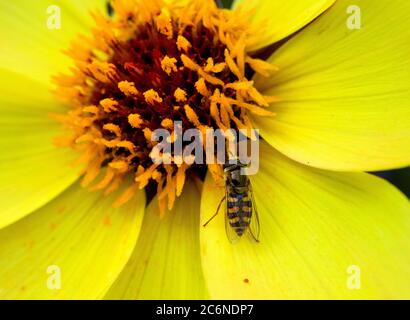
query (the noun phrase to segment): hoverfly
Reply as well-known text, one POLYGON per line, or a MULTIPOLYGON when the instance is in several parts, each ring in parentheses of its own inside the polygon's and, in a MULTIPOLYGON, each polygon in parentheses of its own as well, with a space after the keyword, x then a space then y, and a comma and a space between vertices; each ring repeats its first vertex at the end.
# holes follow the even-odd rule
POLYGON ((254 241, 259 242, 259 236, 260 232, 259 219, 253 195, 252 187, 248 176, 241 174, 241 169, 247 166, 239 162, 235 164, 228 164, 224 165, 225 183, 225 195, 220 202, 214 215, 203 225, 204 227, 216 217, 223 202, 226 201, 225 212, 225 227, 228 240, 232 243, 237 242, 245 233, 249 234, 254 241))

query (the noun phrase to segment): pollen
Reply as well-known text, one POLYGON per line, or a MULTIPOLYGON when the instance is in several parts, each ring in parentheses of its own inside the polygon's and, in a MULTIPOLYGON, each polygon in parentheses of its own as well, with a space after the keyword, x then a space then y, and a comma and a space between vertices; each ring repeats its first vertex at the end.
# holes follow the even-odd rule
POLYGON ((173 31, 172 22, 169 11, 167 9, 163 8, 161 11, 160 15, 157 17, 156 21, 157 27, 159 32, 166 36, 167 36, 168 39, 172 39, 173 35, 173 31))
POLYGON ((201 125, 198 116, 195 112, 189 105, 185 105, 184 108, 186 115, 189 121, 197 127, 199 128, 201 125))
POLYGON ((167 118, 163 120, 162 121, 161 123, 162 127, 167 128, 172 128, 174 124, 174 122, 170 119, 167 118))
MULTIPOLYGON (((170 133, 167 139, 173 145, 182 139, 175 126, 177 120, 183 130, 198 128, 203 138, 206 128, 235 129, 253 129, 251 117, 275 117, 271 107, 279 98, 265 96, 258 91, 251 79, 255 73, 266 77, 279 69, 247 51, 247 45, 255 42, 261 35, 253 35, 257 29, 250 20, 250 13, 242 10, 230 11, 218 8, 213 0, 194 0, 186 2, 183 6, 177 1, 153 1, 113 1, 114 15, 93 14, 96 24, 89 36, 80 36, 66 52, 74 61, 70 74, 59 75, 54 78, 58 88, 56 92, 69 107, 68 113, 55 118, 72 131, 70 135, 56 139, 59 146, 71 147, 80 153, 78 164, 83 166, 84 174, 82 184, 92 190, 104 189, 106 195, 121 187, 124 191, 115 203, 116 206, 127 203, 139 189, 154 190, 161 209, 172 208, 177 197, 182 194, 186 179, 192 176, 203 177, 207 169, 216 180, 220 181, 223 174, 221 166, 217 164, 196 164, 194 155, 182 156, 171 151, 160 153, 156 152, 157 141, 152 140, 156 129, 166 129, 170 133), (155 161, 161 156, 172 162, 160 164, 155 161), (135 181, 129 187, 122 187, 124 181, 135 181)), ((228 132, 225 139, 233 139, 228 132)), ((248 139, 254 139, 255 135, 249 134, 248 139)), ((216 154, 206 155, 214 159, 216 154)), ((183 141, 183 149, 188 145, 183 141)))
POLYGON ((177 42, 177 47, 179 51, 183 52, 187 52, 191 46, 190 42, 183 36, 182 35, 178 35, 177 42))
POLYGON ((103 129, 107 130, 113 133, 117 136, 120 137, 121 135, 121 130, 119 126, 111 123, 110 123, 103 125, 103 129))
POLYGON ((218 73, 222 72, 225 68, 226 67, 226 63, 222 62, 223 63, 217 63, 219 64, 215 65, 213 60, 212 58, 208 58, 207 63, 204 69, 205 72, 209 72, 218 73))
POLYGON ((169 56, 165 56, 162 60, 161 62, 161 66, 164 71, 169 75, 172 73, 170 72, 176 72, 177 70, 177 65, 176 67, 177 59, 168 57, 169 56))
POLYGON ((94 77, 98 80, 104 83, 109 83, 117 77, 117 75, 116 68, 114 64, 105 62, 93 61, 92 63, 88 65, 88 70, 92 75, 94 77))
POLYGON ((104 111, 104 112, 109 113, 115 111, 117 111, 118 106, 118 102, 111 98, 106 98, 100 101, 100 105, 101 105, 104 111))
POLYGON ((163 101, 163 100, 155 90, 151 89, 149 90, 148 90, 143 94, 147 103, 151 105, 153 105, 157 102, 158 103, 162 103, 163 101))
POLYGON ((83 108, 83 112, 92 114, 96 114, 94 115, 98 114, 99 110, 96 106, 87 106, 83 108))
POLYGON ((109 166, 112 168, 123 171, 127 171, 125 170, 128 169, 128 163, 126 161, 118 160, 117 161, 113 161, 109 163, 109 166))
POLYGON ((207 97, 211 95, 211 93, 208 89, 206 85, 205 79, 204 78, 200 78, 195 84, 195 87, 198 92, 199 93, 203 96, 207 97))
POLYGON ((174 95, 177 102, 185 102, 187 99, 187 94, 183 89, 179 88, 178 87, 175 91, 174 95))
POLYGON ((140 114, 131 114, 129 115, 128 116, 128 121, 130 125, 134 128, 140 128, 144 121, 141 117, 140 114))
POLYGON ((139 93, 137 89, 135 88, 135 84, 132 82, 126 81, 122 81, 118 83, 118 87, 121 91, 123 93, 127 96, 131 96, 136 95, 139 93))

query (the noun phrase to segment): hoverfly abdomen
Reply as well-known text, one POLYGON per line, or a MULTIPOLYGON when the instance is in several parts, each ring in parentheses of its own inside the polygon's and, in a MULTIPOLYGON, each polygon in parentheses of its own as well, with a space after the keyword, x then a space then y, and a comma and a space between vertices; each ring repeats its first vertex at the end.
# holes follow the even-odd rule
POLYGON ((232 191, 228 193, 227 206, 227 213, 230 227, 235 231, 238 236, 242 236, 245 232, 249 226, 251 220, 252 214, 252 203, 247 194, 239 194, 232 191))
POLYGON ((253 197, 253 192, 249 178, 245 175, 241 175, 241 170, 245 165, 239 164, 233 165, 225 166, 225 195, 220 202, 216 210, 216 213, 203 225, 204 227, 217 215, 222 204, 225 200, 226 205, 225 224, 226 233, 228 238, 231 243, 235 243, 246 233, 251 234, 252 239, 259 243, 259 219, 253 197))

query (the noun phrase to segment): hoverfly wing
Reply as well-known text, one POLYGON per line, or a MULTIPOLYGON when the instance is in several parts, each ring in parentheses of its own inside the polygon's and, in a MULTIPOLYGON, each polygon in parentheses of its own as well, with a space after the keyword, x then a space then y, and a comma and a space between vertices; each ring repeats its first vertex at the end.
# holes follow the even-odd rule
POLYGON ((249 225, 248 230, 252 238, 257 242, 259 242, 260 230, 260 225, 258 211, 256 206, 256 202, 254 198, 254 194, 252 188, 251 182, 249 180, 249 192, 252 204, 253 211, 252 213, 252 217, 249 225))

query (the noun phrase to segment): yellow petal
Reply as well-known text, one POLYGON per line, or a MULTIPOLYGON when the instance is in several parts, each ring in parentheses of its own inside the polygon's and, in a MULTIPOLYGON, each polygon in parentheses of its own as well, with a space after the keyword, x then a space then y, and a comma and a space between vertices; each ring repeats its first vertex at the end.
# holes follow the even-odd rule
POLYGON ((410 165, 410 55, 408 19, 410 12, 410 2, 397 0, 386 3, 382 1, 359 0, 353 3, 361 8, 362 18, 362 30, 350 30, 347 26, 348 18, 353 15, 345 13, 352 1, 340 0, 331 9, 277 51, 269 60, 280 68, 271 78, 256 78, 256 84, 265 94, 279 97, 280 102, 272 104, 271 110, 278 115, 273 118, 255 119, 255 126, 261 130, 261 135, 273 146, 291 158, 305 164, 332 170, 363 171, 382 170, 410 165))
POLYGON ((42 84, 8 71, 0 70, 0 228, 12 223, 45 204, 73 183, 78 177, 79 168, 73 168, 71 164, 77 155, 69 149, 57 148, 53 145, 53 139, 57 136, 62 134, 59 124, 49 117, 49 113, 61 111, 61 107, 52 98, 46 87, 42 84))
MULTIPOLYGON (((361 299, 410 298, 410 208, 408 200, 392 186, 379 178, 363 173, 338 173, 311 168, 290 160, 263 143, 261 147, 261 169, 252 179, 257 208, 259 212, 261 233, 259 244, 245 238, 235 245, 229 243, 225 234, 223 212, 201 231, 201 250, 204 272, 211 298, 221 299, 361 299)), ((213 214, 223 194, 222 190, 217 191, 209 176, 205 182, 201 208, 201 220, 204 221, 213 214)))
POLYGON ((100 193, 92 193, 83 188, 77 183, 53 201, 28 217, 9 227, 0 231, 0 298, 5 299, 93 299, 102 297, 125 265, 136 242, 142 220, 145 202, 143 192, 138 193, 133 200, 116 210, 111 206, 121 191, 106 198, 100 193))
POLYGON ((0 37, 2 44, 2 48, 0 52, 0 67, 9 69, 23 74, 27 74, 32 78, 48 82, 51 75, 64 71, 64 67, 71 63, 70 59, 63 54, 62 50, 67 49, 70 41, 74 39, 76 34, 89 32, 93 22, 88 11, 98 8, 103 9, 107 1, 99 0, 57 0, 53 1, 43 0, 20 0, 18 1, 0 1, 0 37), (60 29, 52 29, 56 25, 53 20, 59 13, 61 22, 60 29))
POLYGON ((242 7, 247 10, 254 10, 252 16, 253 22, 260 24, 259 30, 262 30, 262 37, 249 48, 253 50, 259 49, 281 40, 302 28, 313 20, 331 6, 336 0, 289 0, 285 1, 281 0, 235 0, 232 8, 242 7))
POLYGON ((203 299, 207 297, 200 261, 199 233, 198 229, 199 223, 199 211, 200 195, 193 182, 189 182, 186 191, 176 200, 173 210, 165 213, 164 217, 160 218, 157 198, 153 199, 146 212, 138 242, 130 259, 123 271, 106 296, 107 299, 203 299))

